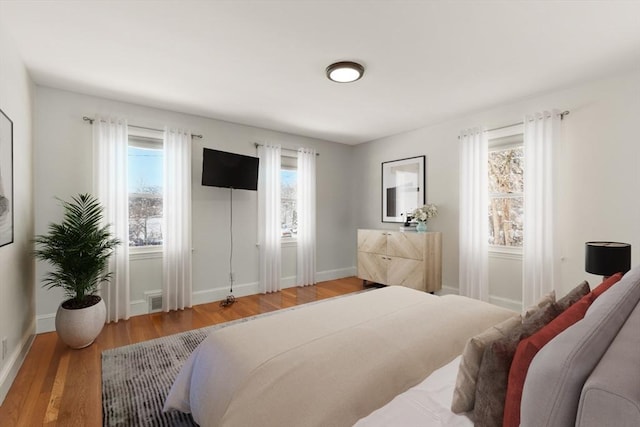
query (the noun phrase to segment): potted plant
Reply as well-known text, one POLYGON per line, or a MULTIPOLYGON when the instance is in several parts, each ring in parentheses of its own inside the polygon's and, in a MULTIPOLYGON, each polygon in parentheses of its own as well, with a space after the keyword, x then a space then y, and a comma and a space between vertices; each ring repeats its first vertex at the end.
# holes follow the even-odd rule
POLYGON ((83 348, 90 345, 100 333, 106 320, 106 308, 103 300, 96 293, 101 284, 109 280, 111 273, 107 272, 108 260, 114 249, 121 242, 112 236, 107 225, 102 227, 103 208, 95 197, 89 194, 80 194, 69 202, 61 201, 64 211, 64 217, 62 223, 49 225, 48 234, 36 236, 35 240, 36 248, 34 252, 36 258, 50 263, 53 268, 43 279, 43 288, 63 288, 68 299, 61 303, 56 314, 56 330, 62 341, 73 348, 83 348))

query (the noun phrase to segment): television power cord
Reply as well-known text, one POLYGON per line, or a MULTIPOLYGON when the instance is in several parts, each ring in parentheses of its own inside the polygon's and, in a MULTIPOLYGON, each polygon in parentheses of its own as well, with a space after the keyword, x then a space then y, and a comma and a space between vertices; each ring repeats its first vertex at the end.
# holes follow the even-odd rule
POLYGON ((230 306, 236 302, 236 300, 233 294, 234 273, 233 272, 232 262, 233 256, 233 188, 230 188, 230 256, 229 260, 230 282, 230 295, 227 296, 226 299, 221 301, 220 304, 221 307, 226 307, 230 306))

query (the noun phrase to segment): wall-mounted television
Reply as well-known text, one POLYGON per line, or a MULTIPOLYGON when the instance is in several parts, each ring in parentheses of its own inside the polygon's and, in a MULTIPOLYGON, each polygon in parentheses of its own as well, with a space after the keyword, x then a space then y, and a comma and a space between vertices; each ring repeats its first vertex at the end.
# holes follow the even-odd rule
POLYGON ((226 152, 207 148, 203 148, 203 157, 202 185, 237 189, 241 189, 257 191, 259 159, 255 157, 226 152))

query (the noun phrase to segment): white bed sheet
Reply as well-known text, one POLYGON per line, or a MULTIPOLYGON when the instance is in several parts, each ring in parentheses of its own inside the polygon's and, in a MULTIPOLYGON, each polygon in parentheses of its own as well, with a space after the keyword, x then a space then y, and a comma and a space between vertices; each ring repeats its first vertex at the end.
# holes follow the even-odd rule
POLYGON ((366 417, 359 420, 354 427, 389 427, 393 426, 412 427, 470 427, 474 425, 470 418, 465 415, 454 414, 450 409, 461 355, 451 362, 435 371, 422 382, 397 396, 389 403, 373 412, 366 417))

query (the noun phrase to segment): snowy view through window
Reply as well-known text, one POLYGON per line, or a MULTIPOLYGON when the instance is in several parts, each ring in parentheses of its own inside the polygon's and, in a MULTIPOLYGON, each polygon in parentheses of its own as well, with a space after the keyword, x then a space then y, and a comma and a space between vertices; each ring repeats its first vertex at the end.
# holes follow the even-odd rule
POLYGON ((297 195, 296 189, 297 185, 297 170, 288 168, 286 169, 281 169, 281 220, 282 238, 294 238, 297 234, 297 211, 296 207, 297 203, 296 199, 297 195))
POLYGON ((150 148, 137 146, 130 141, 128 152, 129 163, 128 167, 129 215, 129 247, 152 246, 158 246, 163 244, 162 235, 163 196, 162 184, 163 158, 162 148, 150 148))
POLYGON ((523 175, 524 159, 522 146, 517 146, 491 151, 488 156, 489 182, 489 245, 516 247, 522 247, 523 239, 523 175))

